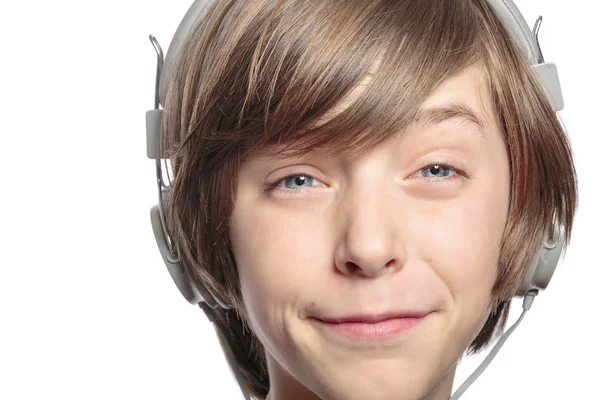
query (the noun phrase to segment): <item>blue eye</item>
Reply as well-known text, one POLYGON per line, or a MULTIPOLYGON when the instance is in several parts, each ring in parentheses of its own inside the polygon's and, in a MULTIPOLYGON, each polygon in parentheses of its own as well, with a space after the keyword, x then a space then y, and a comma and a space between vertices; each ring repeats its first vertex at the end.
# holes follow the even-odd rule
POLYGON ((264 191, 270 191, 276 189, 285 189, 290 190, 303 189, 312 187, 311 183, 315 181, 320 182, 315 178, 307 174, 300 173, 296 174, 292 174, 285 177, 267 185, 264 191), (279 185, 284 182, 284 188, 280 188, 279 185))
POLYGON ((450 165, 437 163, 425 166, 416 173, 423 172, 423 178, 418 178, 426 181, 452 180, 461 176, 465 176, 463 172, 457 169, 450 165), (450 174, 454 173, 454 175, 450 174))

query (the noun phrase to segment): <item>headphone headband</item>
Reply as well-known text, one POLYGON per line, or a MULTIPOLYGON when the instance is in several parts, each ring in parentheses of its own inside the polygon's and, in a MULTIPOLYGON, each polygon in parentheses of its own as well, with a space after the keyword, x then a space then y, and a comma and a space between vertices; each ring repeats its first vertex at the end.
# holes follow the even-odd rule
MULTIPOLYGON (((561 110, 564 106, 560 84, 556 67, 553 63, 545 63, 537 37, 541 23, 541 17, 537 20, 532 32, 523 16, 512 0, 487 0, 494 9, 513 39, 525 55, 529 63, 535 70, 543 85, 555 111, 561 110)), ((175 61, 184 42, 195 23, 201 20, 215 0, 195 0, 187 11, 176 32, 169 46, 160 76, 159 89, 158 89, 160 104, 164 106, 165 97, 175 61)))
POLYGON ((186 13, 179 25, 169 46, 160 76, 159 93, 160 104, 164 106, 165 97, 175 61, 185 40, 196 22, 201 20, 205 15, 215 0, 195 0, 186 13))

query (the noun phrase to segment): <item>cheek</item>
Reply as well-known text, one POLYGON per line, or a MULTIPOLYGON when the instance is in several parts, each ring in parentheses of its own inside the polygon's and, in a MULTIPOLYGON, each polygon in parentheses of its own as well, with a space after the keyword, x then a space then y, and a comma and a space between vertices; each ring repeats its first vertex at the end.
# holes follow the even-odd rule
POLYGON ((460 209, 449 220, 456 228, 446 239, 453 244, 448 250, 451 254, 449 260, 455 260, 452 270, 446 272, 451 276, 454 284, 459 288, 476 284, 480 286, 490 286, 493 282, 496 272, 496 266, 504 224, 503 219, 498 217, 502 211, 491 208, 487 205, 473 206, 460 209))
POLYGON ((430 267, 444 287, 447 295, 443 305, 446 324, 443 329, 443 337, 452 338, 448 345, 448 361, 461 352, 472 342, 483 326, 487 318, 488 306, 492 288, 496 279, 499 250, 505 223, 506 210, 485 196, 479 196, 447 208, 444 215, 422 221, 429 228, 419 230, 419 248, 430 267))
POLYGON ((232 249, 237 264, 243 298, 250 318, 256 321, 269 321, 273 324, 279 325, 283 323, 285 313, 303 309, 310 300, 310 289, 313 283, 329 270, 323 263, 328 259, 325 255, 326 233, 321 216, 312 218, 306 214, 277 212, 261 209, 262 205, 254 205, 254 213, 245 213, 232 219, 232 249))
POLYGON ((509 189, 508 180, 496 172, 496 174, 482 174, 482 178, 471 181, 460 196, 446 202, 419 203, 412 212, 410 231, 414 234, 413 239, 424 257, 444 282, 454 297, 460 294, 477 297, 488 296, 496 277, 499 252, 507 217, 509 189))

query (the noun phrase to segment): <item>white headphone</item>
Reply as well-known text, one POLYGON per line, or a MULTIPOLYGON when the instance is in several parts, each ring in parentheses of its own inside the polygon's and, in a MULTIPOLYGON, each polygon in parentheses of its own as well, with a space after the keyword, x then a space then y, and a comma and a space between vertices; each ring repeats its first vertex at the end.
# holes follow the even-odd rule
MULTIPOLYGON (((172 39, 165 59, 161 48, 156 39, 150 34, 150 39, 158 54, 154 109, 146 112, 147 156, 156 161, 156 169, 159 192, 159 204, 151 208, 151 223, 160 252, 170 274, 183 296, 192 304, 199 304, 211 321, 215 320, 213 310, 218 308, 231 309, 227 305, 222 303, 202 282, 196 279, 180 258, 174 241, 166 226, 164 207, 170 184, 166 159, 161 158, 161 130, 163 106, 172 70, 179 51, 193 26, 202 19, 215 0, 195 0, 187 12, 172 39), (165 184, 163 172, 167 172, 168 184, 165 184)), ((523 318, 539 291, 547 287, 558 263, 565 244, 565 228, 554 218, 527 270, 523 282, 514 297, 524 297, 523 306, 524 310, 517 322, 506 331, 484 361, 452 396, 451 400, 457 400, 486 368, 509 336, 516 328, 523 318)), ((526 57, 538 77, 555 112, 562 110, 564 105, 557 69, 555 63, 545 63, 537 38, 542 18, 540 15, 532 31, 512 0, 488 0, 526 57)), ((215 328, 232 370, 246 399, 251 400, 238 368, 231 348, 225 336, 215 323, 215 328)))

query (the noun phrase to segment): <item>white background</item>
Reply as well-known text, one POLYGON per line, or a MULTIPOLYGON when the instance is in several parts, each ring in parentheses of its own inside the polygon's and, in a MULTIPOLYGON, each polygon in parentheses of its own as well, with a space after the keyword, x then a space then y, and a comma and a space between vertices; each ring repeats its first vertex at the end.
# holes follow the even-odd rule
MULTIPOLYGON (((165 50, 191 0, 93 1, 5 2, 0 6, 1 80, 0 98, 2 167, 0 235, 0 399, 241 399, 212 327, 198 308, 189 305, 175 288, 159 255, 151 229, 148 210, 157 202, 154 162, 146 158, 144 113, 153 107, 156 56, 147 35, 155 34, 165 50)), ((566 107, 561 114, 571 137, 580 184, 580 202, 571 245, 547 290, 537 298, 531 311, 486 371, 461 399, 600 399, 597 384, 600 328, 597 319, 600 264, 597 258, 598 196, 599 101, 598 2, 579 0, 563 1, 519 0, 517 4, 532 27, 539 13, 545 17, 539 37, 546 60, 558 64, 566 107)), ((458 387, 483 357, 462 362, 454 388, 458 387)), ((520 302, 516 300, 509 324, 519 316, 520 302)))

